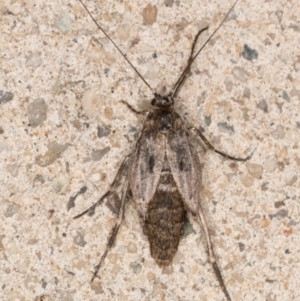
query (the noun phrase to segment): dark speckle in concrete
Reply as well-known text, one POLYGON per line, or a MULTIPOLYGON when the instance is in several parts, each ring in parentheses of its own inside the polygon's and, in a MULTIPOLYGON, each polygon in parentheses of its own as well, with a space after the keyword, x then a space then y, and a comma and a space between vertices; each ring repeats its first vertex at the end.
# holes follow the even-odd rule
POLYGON ((286 100, 288 102, 290 102, 290 98, 286 91, 283 91, 282 96, 282 98, 286 100))
POLYGON ((80 231, 80 232, 78 231, 76 235, 73 238, 74 243, 77 245, 82 247, 86 245, 87 242, 85 241, 84 236, 85 235, 84 231, 80 231))
POLYGON ((141 270, 142 268, 141 264, 135 261, 135 262, 130 263, 130 267, 132 268, 134 274, 138 274, 141 270))
POLYGON ((234 129, 233 126, 228 125, 226 122, 221 122, 217 124, 220 131, 231 134, 234 133, 234 129))
POLYGON ((20 205, 13 203, 9 205, 8 206, 5 212, 4 211, 4 216, 7 217, 11 217, 15 214, 18 213, 19 209, 20 209, 20 205))
POLYGON ((243 252, 245 250, 245 246, 244 243, 240 242, 238 243, 240 251, 243 252))
POLYGON ((268 111, 268 106, 267 102, 263 99, 264 100, 259 101, 257 105, 257 108, 261 109, 264 113, 267 113, 268 111))
POLYGON ((244 47, 242 53, 241 53, 243 57, 247 60, 252 61, 253 59, 257 59, 258 55, 258 52, 254 49, 250 48, 247 44, 244 44, 244 47))
POLYGON ((110 147, 106 147, 100 150, 94 150, 91 155, 92 160, 95 161, 99 161, 110 151, 110 147))
POLYGON ((188 218, 186 218, 184 224, 184 232, 183 236, 186 237, 191 234, 194 233, 195 233, 195 231, 192 224, 188 218))
POLYGON ((271 219, 275 218, 273 217, 284 218, 288 216, 288 211, 284 209, 282 209, 277 212, 277 213, 269 215, 270 219, 271 219))
POLYGON ((98 138, 101 138, 109 135, 110 133, 110 129, 105 125, 100 125, 102 126, 98 126, 97 129, 97 134, 98 138))
POLYGON ((168 7, 172 7, 174 3, 174 0, 164 0, 164 4, 168 7))
POLYGON ((0 90, 0 104, 2 104, 8 102, 12 100, 14 95, 13 94, 12 92, 0 90))
POLYGON ((31 127, 36 127, 42 124, 47 118, 47 113, 48 107, 44 99, 42 98, 38 98, 29 104, 28 107, 27 111, 29 122, 31 127))
POLYGON ((120 198, 117 193, 114 193, 107 199, 106 206, 109 208, 112 213, 117 214, 119 213, 121 206, 121 202, 120 198))
POLYGON ((204 117, 204 121, 207 127, 208 126, 211 124, 211 115, 207 116, 204 117))

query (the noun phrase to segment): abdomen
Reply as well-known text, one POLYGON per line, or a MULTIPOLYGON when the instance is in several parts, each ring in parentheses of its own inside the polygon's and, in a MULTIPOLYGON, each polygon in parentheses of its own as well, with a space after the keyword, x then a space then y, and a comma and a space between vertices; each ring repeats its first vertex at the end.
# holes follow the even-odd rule
POLYGON ((154 196, 150 202, 146 216, 144 227, 144 233, 147 235, 150 245, 151 256, 155 259, 156 263, 161 267, 169 265, 177 251, 180 239, 183 233, 184 220, 186 213, 182 198, 179 193, 172 175, 166 158, 165 157, 164 167, 162 171, 158 185, 154 196))

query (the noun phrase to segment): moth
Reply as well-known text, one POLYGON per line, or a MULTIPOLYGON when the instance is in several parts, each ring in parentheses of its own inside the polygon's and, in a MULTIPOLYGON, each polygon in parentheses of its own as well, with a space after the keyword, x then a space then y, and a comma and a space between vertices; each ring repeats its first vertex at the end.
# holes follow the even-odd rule
MULTIPOLYGON (((203 209, 201 205, 201 167, 197 153, 190 139, 190 131, 193 130, 204 142, 209 149, 231 160, 244 161, 248 160, 252 155, 245 158, 238 158, 230 156, 214 148, 201 132, 195 128, 188 129, 181 117, 173 108, 177 94, 187 78, 193 62, 202 50, 223 24, 237 2, 235 2, 221 23, 210 36, 197 53, 194 53, 198 38, 203 31, 207 30, 208 26, 200 30, 195 37, 187 64, 183 72, 170 92, 164 96, 154 92, 147 82, 114 42, 96 21, 83 2, 79 0, 95 23, 103 33, 114 45, 123 57, 132 67, 142 80, 154 94, 151 101, 152 109, 146 113, 146 118, 133 152, 125 157, 109 190, 92 206, 80 214, 74 217, 76 219, 86 214, 92 215, 96 207, 102 204, 104 200, 114 196, 121 185, 121 206, 116 218, 116 222, 109 237, 106 248, 93 274, 92 281, 96 278, 99 271, 109 250, 113 245, 124 216, 126 202, 130 196, 135 203, 143 230, 149 241, 151 255, 161 268, 169 265, 177 251, 180 240, 183 233, 184 221, 187 214, 198 220, 204 232, 207 244, 208 256, 220 286, 227 299, 231 300, 220 271, 217 262, 203 209), (123 173, 126 177, 121 182, 123 173)), ((84 188, 72 198, 72 203, 78 195, 87 189, 84 188)), ((142 113, 137 111, 126 103, 129 108, 137 113, 142 113)))

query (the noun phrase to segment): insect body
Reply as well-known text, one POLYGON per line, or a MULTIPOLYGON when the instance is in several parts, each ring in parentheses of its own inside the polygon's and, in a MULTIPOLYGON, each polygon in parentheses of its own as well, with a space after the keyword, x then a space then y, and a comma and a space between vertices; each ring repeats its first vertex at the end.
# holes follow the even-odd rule
POLYGON ((184 219, 187 211, 196 216, 199 202, 198 195, 200 198, 199 189, 201 185, 201 171, 197 155, 189 142, 188 135, 183 122, 179 115, 170 108, 157 108, 149 113, 148 117, 144 125, 144 129, 141 136, 141 142, 136 155, 129 174, 131 191, 142 219, 144 226, 144 232, 148 237, 150 244, 151 254, 154 258, 159 266, 166 266, 171 262, 176 252, 183 230, 184 219))
MULTIPOLYGON (((173 109, 174 101, 177 94, 184 82, 190 69, 191 64, 203 48, 227 18, 228 13, 226 17, 198 52, 194 55, 195 46, 199 36, 207 27, 199 31, 194 40, 190 56, 186 68, 168 95, 161 95, 154 93, 154 97, 151 102, 153 109, 148 112, 140 136, 132 153, 125 158, 109 190, 94 205, 75 217, 78 218, 84 215, 93 213, 95 208, 103 203, 104 199, 114 195, 119 187, 123 172, 127 166, 125 179, 122 184, 121 206, 116 223, 109 238, 108 243, 99 263, 96 267, 92 280, 96 277, 101 266, 107 254, 115 239, 124 216, 126 199, 131 196, 135 203, 145 234, 149 239, 151 254, 157 264, 162 267, 169 265, 176 253, 183 231, 184 219, 187 214, 197 219, 202 226, 208 247, 208 255, 219 283, 227 299, 231 300, 222 278, 216 259, 203 210, 201 206, 201 168, 198 156, 189 138, 189 131, 181 118, 173 109)), ((227 158, 240 161, 247 161, 251 156, 244 158, 237 158, 229 156, 215 149, 199 131, 194 129, 210 149, 227 158)), ((152 89, 114 42, 98 24, 89 12, 88 12, 100 29, 114 45, 150 89, 152 89)))

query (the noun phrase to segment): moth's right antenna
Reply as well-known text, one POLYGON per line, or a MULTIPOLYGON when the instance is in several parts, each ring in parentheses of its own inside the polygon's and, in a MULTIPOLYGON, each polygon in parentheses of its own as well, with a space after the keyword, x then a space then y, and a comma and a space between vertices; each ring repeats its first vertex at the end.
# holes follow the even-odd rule
POLYGON ((90 16, 91 18, 97 26, 109 40, 116 48, 119 52, 129 64, 135 71, 142 80, 148 87, 151 91, 153 95, 155 95, 154 91, 152 89, 145 79, 143 77, 139 72, 129 60, 126 56, 112 39, 104 30, 98 23, 91 13, 90 12, 86 5, 84 4, 82 0, 79 0, 80 2, 83 6, 90 16))

